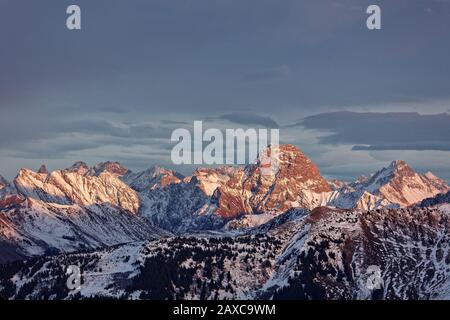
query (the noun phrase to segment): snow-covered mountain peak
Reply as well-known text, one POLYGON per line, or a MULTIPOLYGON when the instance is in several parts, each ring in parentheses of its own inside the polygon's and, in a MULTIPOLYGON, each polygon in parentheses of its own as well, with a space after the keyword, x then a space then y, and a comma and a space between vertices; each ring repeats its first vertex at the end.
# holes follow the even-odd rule
POLYGON ((157 225, 178 233, 185 232, 193 228, 200 230, 213 226, 222 226, 228 221, 244 215, 266 214, 265 219, 253 218, 248 220, 257 223, 264 221, 289 209, 297 207, 312 208, 321 203, 321 191, 330 192, 331 188, 325 179, 321 175, 316 165, 297 148, 291 145, 282 145, 278 154, 280 161, 276 175, 264 175, 261 170, 262 164, 257 161, 245 167, 224 166, 216 168, 199 168, 192 175, 185 178, 180 183, 172 183, 164 188, 148 188, 148 181, 153 181, 147 178, 143 180, 147 183, 141 186, 135 182, 139 179, 135 174, 121 178, 136 190, 145 190, 140 193, 142 205, 141 209, 142 215, 148 217, 157 225))
POLYGON ((199 188, 208 196, 212 196, 216 189, 220 187, 225 187, 228 182, 232 183, 231 180, 237 183, 243 175, 243 167, 221 166, 217 168, 200 168, 196 169, 192 176, 185 179, 185 180, 198 185, 199 188))
MULTIPOLYGON (((10 258, 40 254, 44 254, 47 250, 66 251, 72 251, 87 248, 94 248, 139 240, 147 240, 166 234, 138 215, 140 204, 137 192, 129 187, 114 174, 106 170, 97 175, 92 175, 89 168, 81 162, 68 169, 54 171, 49 174, 38 173, 25 168, 20 170, 13 183, 0 190, 0 246, 6 242, 16 254, 10 258)), ((0 257, 0 263, 4 257, 0 257)))
POLYGON ((389 167, 393 168, 398 169, 409 167, 409 165, 405 162, 407 161, 401 160, 395 160, 390 163, 389 167))
POLYGON ((291 144, 285 144, 281 145, 269 145, 259 153, 256 161, 254 165, 258 166, 265 166, 264 160, 268 157, 277 157, 278 162, 280 166, 287 165, 297 161, 296 159, 300 158, 307 163, 312 161, 308 158, 301 152, 299 148, 291 144))
MULTIPOLYGON (((279 145, 278 150, 278 163, 275 174, 264 174, 261 155, 256 162, 245 167, 243 171, 236 170, 225 183, 221 183, 214 194, 218 207, 218 214, 223 217, 232 218, 244 214, 257 214, 268 213, 275 215, 294 207, 301 207, 312 208, 320 193, 332 191, 329 185, 321 175, 316 165, 296 147, 292 145, 279 145)), ((261 153, 273 156, 277 154, 271 149, 275 146, 270 146, 261 153)))
POLYGON ((14 179, 14 184, 17 179, 22 180, 29 179, 38 180, 45 180, 45 178, 40 175, 36 172, 30 169, 26 168, 21 168, 18 173, 16 177, 14 179))
POLYGON ((81 161, 77 161, 70 167, 65 169, 64 171, 68 172, 72 172, 84 175, 90 174, 91 170, 91 169, 86 163, 81 161))
POLYGON ((442 180, 436 176, 433 172, 429 171, 428 171, 424 174, 428 179, 433 180, 442 180))
POLYGON ((348 187, 348 183, 347 182, 336 179, 333 179, 329 181, 328 182, 330 186, 333 190, 339 190, 348 187))
POLYGON ((95 175, 99 175, 103 172, 108 172, 117 177, 123 176, 129 172, 129 170, 121 165, 119 162, 107 161, 108 162, 103 162, 98 164, 93 167, 93 170, 95 175))
POLYGON ((108 172, 116 177, 120 177, 130 172, 127 168, 123 167, 119 162, 110 161, 102 162, 98 164, 93 167, 89 167, 85 162, 81 161, 77 161, 70 167, 63 170, 65 172, 76 173, 81 175, 98 176, 103 172, 108 172))
POLYGON ((162 187, 163 188, 170 184, 175 183, 180 183, 184 177, 182 175, 175 172, 174 171, 157 166, 154 166, 146 170, 136 173, 129 171, 124 175, 121 178, 125 183, 135 190, 139 192, 152 190, 156 188, 162 187))
POLYGON ((152 165, 148 170, 149 172, 153 172, 154 175, 171 174, 175 173, 172 170, 164 168, 164 167, 156 165, 152 165))
MULTIPOLYGON (((88 209, 94 206, 115 206, 121 210, 136 214, 171 232, 180 233, 196 230, 207 230, 220 228, 231 220, 240 219, 239 225, 255 226, 292 208, 302 208, 313 209, 320 206, 326 206, 338 208, 367 210, 385 208, 405 207, 449 190, 446 183, 430 173, 422 174, 416 173, 403 161, 396 161, 369 177, 350 184, 337 181, 330 183, 322 177, 316 165, 294 145, 281 145, 277 156, 279 161, 276 173, 271 175, 264 175, 262 169, 264 164, 258 161, 244 167, 224 166, 216 168, 198 168, 192 175, 185 178, 171 170, 155 166, 144 171, 135 173, 128 170, 116 162, 104 162, 90 169, 84 162, 78 162, 68 169, 54 171, 49 174, 41 174, 28 169, 22 169, 12 184, 12 192, 6 193, 0 188, 0 198, 8 208, 29 198, 54 205, 77 206, 88 209), (19 197, 4 199, 5 194, 19 197)), ((264 152, 272 153, 274 146, 269 146, 264 152)))
POLYGON ((64 170, 58 170, 54 171, 48 175, 42 175, 28 169, 21 169, 14 180, 14 184, 19 192, 26 197, 37 199, 50 203, 69 205, 75 204, 86 207, 95 204, 111 204, 133 213, 137 213, 139 206, 139 201, 136 192, 112 174, 106 171, 97 176, 84 175, 77 172, 72 172, 64 170))
POLYGON ((417 203, 426 198, 432 197, 440 193, 447 192, 449 189, 448 185, 442 180, 430 173, 422 174, 416 172, 404 161, 398 160, 392 162, 388 167, 384 168, 376 173, 366 182, 353 184, 358 189, 363 189, 368 192, 381 197, 392 203, 396 203, 403 207, 417 203))
MULTIPOLYGON (((261 165, 259 162, 255 165, 249 165, 246 170, 246 175, 244 178, 245 182, 268 184, 281 186, 285 184, 290 188, 296 188, 295 192, 307 190, 316 193, 326 192, 331 191, 330 184, 322 177, 318 168, 309 158, 296 147, 288 144, 289 145, 281 145, 278 147, 279 151, 278 156, 279 161, 276 175, 263 175, 261 171, 261 165)), ((271 150, 269 151, 264 150, 263 153, 271 154, 271 150)), ((267 148, 272 148, 272 145, 267 148)))
POLYGON ((387 169, 388 172, 390 172, 395 175, 404 176, 412 176, 416 173, 415 172, 404 160, 396 160, 391 162, 391 163, 387 169))
POLYGON ((49 174, 49 172, 45 164, 42 164, 38 170, 37 173, 41 174, 45 174, 45 175, 49 174))

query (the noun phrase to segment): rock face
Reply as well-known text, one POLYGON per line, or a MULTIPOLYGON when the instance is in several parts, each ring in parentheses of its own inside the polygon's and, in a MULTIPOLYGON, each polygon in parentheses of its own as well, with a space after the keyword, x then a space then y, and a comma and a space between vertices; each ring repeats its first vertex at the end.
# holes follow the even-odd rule
POLYGON ((223 185, 218 186, 215 195, 218 202, 218 214, 223 217, 232 218, 245 214, 260 214, 265 213, 278 214, 294 207, 301 207, 310 208, 315 206, 314 202, 316 195, 331 191, 330 186, 320 173, 316 165, 293 145, 281 145, 279 149, 279 166, 275 174, 262 174, 263 167, 259 157, 256 163, 248 166, 243 171, 236 174, 223 185))

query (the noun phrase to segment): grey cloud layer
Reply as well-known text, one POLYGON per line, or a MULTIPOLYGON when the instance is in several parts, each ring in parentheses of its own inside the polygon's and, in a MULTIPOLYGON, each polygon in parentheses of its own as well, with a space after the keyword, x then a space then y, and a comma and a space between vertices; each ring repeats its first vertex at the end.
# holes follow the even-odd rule
MULTIPOLYGON (((1 172, 13 176, 22 165, 37 166, 36 162, 52 159, 51 166, 78 160, 94 163, 99 159, 122 160, 126 164, 145 167, 151 164, 170 164, 170 134, 173 127, 191 126, 193 120, 210 118, 215 121, 204 125, 236 127, 257 126, 276 128, 278 124, 289 123, 300 117, 332 110, 356 110, 381 111, 380 105, 400 101, 405 105, 397 110, 414 110, 423 114, 448 110, 449 104, 431 105, 432 101, 448 99, 450 84, 450 43, 447 39, 450 26, 450 2, 445 0, 381 0, 383 28, 378 32, 370 32, 365 28, 366 8, 372 0, 278 0, 128 0, 76 0, 82 9, 83 30, 79 32, 68 32, 64 24, 66 7, 73 2, 67 0, 0 0, 0 154, 1 172)), ((431 118, 413 115, 414 127, 407 119, 395 121, 380 117, 378 126, 366 117, 334 123, 329 118, 325 125, 312 118, 303 123, 313 129, 335 131, 328 137, 311 138, 302 128, 295 128, 289 141, 303 149, 329 173, 341 171, 335 163, 352 158, 348 171, 366 168, 371 154, 387 153, 393 157, 421 163, 421 167, 436 165, 429 153, 390 152, 385 149, 448 150, 448 116, 431 118), (342 148, 340 144, 351 144, 357 152, 342 148)), ((443 155, 439 171, 450 177, 450 165, 443 155)), ((381 165, 376 161, 371 168, 381 165)))
POLYGON ((133 124, 115 123, 100 119, 87 119, 51 121, 42 127, 38 122, 31 127, 18 130, 19 134, 12 137, 14 133, 9 127, 0 127, 0 134, 1 148, 5 154, 21 157, 36 158, 49 158, 62 157, 66 153, 89 149, 94 149, 103 146, 130 146, 135 145, 158 146, 164 149, 168 149, 170 141, 171 127, 152 124, 133 124))
POLYGON ((235 112, 237 113, 232 113, 219 116, 218 119, 227 120, 233 123, 240 124, 247 126, 255 125, 258 126, 262 126, 266 128, 278 128, 279 126, 275 120, 269 117, 258 115, 253 113, 245 112, 235 112))
POLYGON ((425 115, 417 113, 400 112, 394 113, 377 113, 371 112, 367 113, 349 112, 331 112, 308 117, 304 119, 298 124, 308 129, 312 129, 324 131, 333 133, 320 138, 320 142, 326 144, 354 144, 353 150, 437 150, 450 151, 450 114, 445 113, 432 115, 425 115))
POLYGON ((254 106, 267 115, 274 110, 289 114, 300 107, 310 113, 318 107, 389 102, 399 96, 415 96, 429 98, 448 96, 450 81, 450 44, 447 40, 450 23, 450 3, 442 1, 380 0, 385 27, 379 33, 369 33, 365 26, 365 9, 371 0, 324 0, 320 1, 272 0, 183 1, 147 0, 114 1, 108 0, 77 0, 83 11, 83 31, 76 33, 67 32, 64 25, 65 9, 69 1, 47 0, 38 1, 16 0, 2 2, 0 13, 0 37, 2 44, 0 55, 0 110, 7 110, 19 102, 43 99, 46 103, 68 110, 59 101, 75 101, 80 107, 80 112, 91 112, 93 108, 118 113, 134 110, 139 114, 165 114, 169 109, 173 112, 195 112, 216 111, 254 106), (434 13, 425 12, 430 7, 434 13))

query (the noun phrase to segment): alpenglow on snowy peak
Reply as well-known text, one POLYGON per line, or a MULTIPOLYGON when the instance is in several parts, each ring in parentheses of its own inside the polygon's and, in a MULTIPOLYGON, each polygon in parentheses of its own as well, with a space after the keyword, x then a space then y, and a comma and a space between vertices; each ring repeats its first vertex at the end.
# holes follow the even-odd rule
POLYGON ((280 145, 279 150, 279 163, 276 174, 270 175, 263 175, 261 171, 261 164, 258 160, 253 164, 242 167, 199 168, 191 176, 184 178, 182 182, 172 183, 165 187, 140 193, 141 204, 141 214, 157 225, 178 233, 222 227, 231 220, 250 215, 267 215, 264 221, 294 207, 313 208, 320 204, 322 193, 331 191, 330 186, 321 175, 316 165, 301 152, 297 147, 290 145, 280 145))
POLYGON ((403 207, 418 203, 422 200, 450 190, 448 185, 443 181, 430 172, 422 174, 416 172, 404 161, 398 160, 393 162, 386 168, 384 168, 373 175, 368 181, 354 185, 358 189, 363 189, 370 193, 383 198, 390 202, 403 207))
POLYGON ((46 202, 67 205, 74 205, 87 206, 95 204, 109 204, 117 206, 132 213, 136 213, 139 208, 139 201, 136 192, 130 188, 124 183, 108 172, 104 172, 97 176, 82 175, 75 172, 67 172, 63 170, 56 170, 49 174, 40 174, 27 169, 21 169, 14 181, 15 186, 21 195, 46 202))
POLYGON ((258 161, 254 164, 247 165, 244 170, 237 175, 233 176, 227 183, 218 187, 216 191, 216 196, 219 206, 218 212, 221 216, 234 217, 244 214, 260 214, 265 213, 278 214, 287 210, 293 207, 302 207, 311 208, 315 206, 315 199, 318 194, 331 191, 329 184, 321 175, 316 165, 308 158, 296 147, 292 145, 281 145, 279 148, 279 161, 277 171, 274 175, 266 175, 262 173, 262 164, 258 161))
POLYGON ((421 201, 449 191, 449 187, 432 173, 421 174, 414 172, 404 161, 395 161, 368 178, 360 179, 353 183, 335 182, 332 187, 321 175, 316 165, 296 147, 291 145, 281 145, 279 149, 279 165, 274 175, 261 175, 261 164, 258 160, 251 164, 239 167, 225 166, 217 168, 198 168, 192 175, 185 177, 171 170, 155 167, 135 173, 116 162, 106 162, 90 167, 81 161, 68 168, 51 172, 42 169, 37 172, 22 168, 12 183, 0 178, 0 242, 6 242, 9 248, 16 248, 19 255, 39 254, 48 250, 68 251, 159 237, 168 233, 181 234, 203 231, 255 227, 293 208, 309 210, 323 206, 335 208, 369 210, 381 208, 395 208, 416 205, 421 201))
POLYGON ((57 170, 50 173, 40 173, 27 169, 21 169, 7 192, 0 197, 0 245, 9 250, 8 259, 16 259, 29 256, 45 254, 47 252, 68 252, 91 248, 104 247, 126 242, 149 240, 157 238, 168 233, 155 227, 150 223, 137 215, 139 207, 139 199, 137 193, 110 172, 104 171, 97 176, 88 174, 92 169, 85 170, 84 165, 78 164, 66 170, 57 170))
POLYGON ((339 187, 334 187, 334 192, 324 195, 323 204, 327 206, 348 209, 359 209, 368 210, 380 208, 386 208, 407 207, 418 203, 426 198, 432 197, 438 194, 448 192, 449 186, 443 181, 430 172, 423 174, 415 172, 405 161, 397 160, 392 162, 388 167, 382 169, 368 177, 360 177, 355 182, 343 184, 339 187))

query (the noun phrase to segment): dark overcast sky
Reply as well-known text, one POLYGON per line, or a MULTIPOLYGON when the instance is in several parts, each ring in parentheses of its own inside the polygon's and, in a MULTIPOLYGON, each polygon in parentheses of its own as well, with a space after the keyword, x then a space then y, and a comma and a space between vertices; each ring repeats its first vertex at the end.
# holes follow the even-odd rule
POLYGON ((170 166, 170 133, 179 123, 208 118, 230 125, 278 124, 281 128, 282 141, 296 144, 310 156, 328 177, 348 178, 375 170, 395 159, 403 158, 419 170, 431 170, 450 181, 448 116, 442 117, 438 130, 433 129, 433 121, 420 115, 450 112, 450 0, 412 0, 378 1, 352 0, 120 0, 71 0, 0 0, 0 173, 11 179, 22 165, 35 168, 45 161, 51 168, 67 166, 79 159, 91 164, 108 159, 121 161, 133 169, 142 169, 156 163, 170 166), (405 112, 386 124, 380 120, 380 129, 392 134, 392 141, 385 135, 358 134, 365 126, 355 126, 355 140, 351 136, 350 121, 329 126, 334 134, 326 139, 323 124, 331 118, 329 113, 344 110, 365 112, 355 118, 364 123, 386 116, 370 114, 390 111, 405 112), (65 26, 66 6, 77 3, 82 8, 82 31, 68 31, 65 26), (365 24, 367 6, 374 3, 382 7, 382 31, 368 31, 365 24), (396 134, 396 130, 412 130, 405 124, 412 115, 406 112, 418 112, 414 118, 421 130, 410 136, 396 134), (320 113, 325 114, 314 121, 301 119, 320 113), (283 129, 293 123, 304 124, 283 129))

